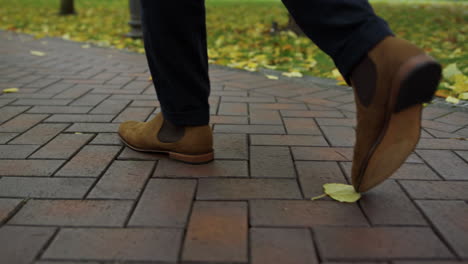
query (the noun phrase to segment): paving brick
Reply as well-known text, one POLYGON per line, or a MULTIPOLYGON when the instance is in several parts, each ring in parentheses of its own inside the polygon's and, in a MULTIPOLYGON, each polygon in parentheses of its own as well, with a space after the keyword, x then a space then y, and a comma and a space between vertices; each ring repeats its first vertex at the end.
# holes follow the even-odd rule
POLYGON ((285 147, 259 146, 250 146, 250 169, 252 177, 271 177, 294 178, 295 176, 295 170, 293 162, 291 156, 289 148, 285 147))
POLYGON ((284 118, 284 123, 288 134, 298 134, 317 135, 321 135, 321 132, 314 120, 310 118, 284 118))
POLYGON ((138 107, 139 108, 133 107, 128 107, 117 116, 113 121, 114 122, 123 122, 131 120, 136 121, 145 121, 148 117, 153 111, 153 109, 152 108, 148 108, 138 107))
POLYGON ((246 115, 248 114, 247 109, 247 104, 245 103, 228 103, 224 102, 220 104, 218 112, 219 115, 246 115))
POLYGON ((20 99, 11 104, 14 105, 33 106, 63 106, 68 105, 71 101, 72 100, 58 99, 20 99))
POLYGON ((27 111, 27 113, 37 113, 56 114, 81 114, 88 113, 91 109, 91 107, 83 106, 34 106, 34 107, 27 111))
POLYGON ((406 195, 395 181, 387 180, 371 191, 366 193, 360 200, 361 206, 370 222, 374 225, 427 225, 427 224, 424 218, 413 203, 406 195))
POLYGON ((315 236, 322 259, 327 260, 349 259, 372 260, 378 259, 407 258, 429 259, 446 258, 452 257, 450 252, 433 232, 431 229, 423 227, 383 227, 369 228, 355 227, 351 228, 347 227, 321 227, 314 230, 315 236))
POLYGON ((457 154, 463 159, 467 162, 468 162, 468 151, 455 151, 456 153, 457 154))
POLYGON ((67 124, 38 124, 38 125, 11 141, 10 144, 34 144, 41 145, 46 143, 49 141, 62 131, 70 125, 67 124))
POLYGON ((343 183, 347 184, 346 179, 336 162, 305 161, 299 161, 301 162, 296 162, 296 166, 298 174, 300 184, 306 198, 311 198, 323 194, 323 184, 328 183, 343 183))
POLYGON ((131 209, 133 201, 125 201, 85 200, 29 200, 13 217, 8 223, 20 225, 33 225, 78 226, 114 226, 119 227, 123 225, 127 216, 131 209))
POLYGON ((283 126, 277 125, 234 125, 216 124, 214 130, 215 133, 235 133, 258 134, 285 134, 285 130, 283 126))
POLYGON ((446 150, 418 150, 417 152, 421 157, 445 179, 450 180, 468 180, 468 164, 459 157, 454 153, 450 151, 446 150))
POLYGON ((125 147, 118 157, 119 160, 153 160, 151 161, 167 158, 167 156, 168 155, 149 152, 142 152, 133 150, 127 147, 125 147))
MULTIPOLYGON (((12 215, 15 209, 20 205, 22 200, 21 199, 1 198, 0 199, 0 224, 7 220, 6 219, 12 215)), ((1 236, 0 239, 1 241, 1 236)), ((0 251, 1 253, 1 248, 0 251)), ((1 178, 0 180, 1 182, 1 178)), ((1 257, 0 259, 1 261, 1 257)))
POLYGON ((119 113, 129 104, 130 100, 118 100, 106 99, 94 108, 90 113, 93 114, 117 114, 119 113))
POLYGON ((295 180, 285 179, 200 179, 197 194, 197 200, 242 200, 265 199, 300 199, 302 198, 298 184, 295 180))
POLYGON ((0 247, 0 263, 28 264, 32 262, 41 251, 43 247, 53 235, 56 228, 32 227, 4 226, 0 228, 0 243, 3 247, 0 247))
POLYGON ((108 95, 102 94, 87 94, 77 99, 72 103, 69 105, 74 106, 96 106, 108 97, 108 95))
POLYGON ((435 226, 445 239, 460 257, 466 259, 468 258, 468 225, 466 220, 468 219, 468 204, 463 201, 417 201, 418 204, 429 219, 435 226))
POLYGON ((65 161, 59 160, 0 160, 0 176, 51 176, 65 161))
POLYGON ((119 124, 107 123, 75 123, 67 129, 66 132, 75 132, 94 133, 113 133, 118 131, 119 124))
POLYGON ((302 103, 294 104, 274 103, 250 103, 249 105, 251 109, 260 109, 279 110, 307 110, 307 106, 306 105, 302 103))
MULTIPOLYGON (((425 164, 414 164, 404 163, 391 177, 392 179, 417 180, 440 180, 441 178, 425 164)), ((342 162, 341 164, 345 172, 347 177, 351 177, 351 166, 352 166, 351 162, 342 162)))
POLYGON ((342 148, 320 147, 292 147, 291 149, 295 160, 304 160, 327 161, 347 161, 352 159, 352 155, 353 149, 349 148, 342 148))
POLYGON ((0 107, 6 106, 7 105, 15 100, 14 98, 6 99, 8 98, 0 98, 0 107))
POLYGON ((393 263, 398 264, 468 264, 468 261, 456 261, 458 260, 449 261, 437 260, 427 261, 419 260, 421 261, 416 260, 414 261, 393 261, 393 263))
POLYGON ((18 106, 7 106, 0 108, 0 123, 2 123, 20 114, 28 109, 30 107, 18 106))
POLYGON ((213 124, 248 124, 248 117, 246 116, 230 116, 212 115, 210 118, 210 123, 213 124))
POLYGON ((36 124, 40 122, 44 119, 48 117, 48 115, 30 114, 20 114, 14 118, 4 123, 0 126, 0 132, 17 132, 21 133, 36 125, 36 124))
POLYGON ((321 136, 297 135, 251 135, 250 137, 252 145, 266 145, 289 146, 329 146, 325 139, 321 136))
POLYGON ((412 199, 436 199, 441 200, 445 199, 450 200, 468 200, 468 181, 412 181, 406 180, 404 181, 400 181, 400 183, 412 199))
POLYGON ((0 196, 7 197, 17 197, 40 198, 83 198, 85 194, 94 182, 94 179, 50 178, 44 178, 12 177, 5 177, 0 179, 0 196))
POLYGON ((357 205, 353 204, 336 203, 335 201, 296 201, 274 200, 254 200, 250 202, 250 223, 252 226, 285 227, 312 227, 321 225, 336 226, 368 226, 367 221, 357 205))
POLYGON ((459 125, 463 126, 468 125, 468 113, 462 112, 454 112, 452 113, 451 113, 442 117, 435 119, 436 121, 453 125, 459 125))
POLYGON ((122 145, 122 143, 117 133, 100 133, 88 144, 101 145, 122 145))
POLYGON ((150 161, 114 161, 104 174, 100 179, 87 198, 110 199, 136 199, 141 191, 146 180, 149 178, 154 166, 154 162, 150 161))
POLYGON ((18 135, 18 133, 0 133, 0 144, 4 144, 6 143, 18 135))
POLYGON ((310 231, 306 229, 292 229, 270 228, 250 228, 251 244, 252 264, 269 264, 273 263, 292 264, 303 264, 308 263, 310 264, 319 263, 316 254, 310 231))
POLYGON ((0 159, 24 159, 27 157, 38 148, 41 146, 35 145, 0 145, 0 159))
POLYGON ((159 177, 229 177, 248 177, 247 161, 223 160, 215 160, 211 163, 199 165, 195 165, 187 164, 167 159, 159 160, 154 176, 159 177))
POLYGON ((204 263, 213 262, 246 263, 248 260, 248 251, 247 253, 248 241, 247 206, 246 202, 196 202, 191 216, 183 249, 182 261, 204 263))
POLYGON ((35 159, 68 159, 84 145, 92 138, 93 134, 60 134, 51 141, 46 145, 33 154, 30 158, 35 159))
POLYGON ((423 111, 423 119, 434 119, 448 114, 454 110, 450 109, 449 109, 437 107, 433 107, 429 105, 430 106, 426 106, 423 111))
POLYGON ((47 259, 86 260, 103 260, 121 263, 125 261, 156 261, 159 263, 176 263, 182 237, 182 230, 174 229, 169 229, 147 228, 143 229, 137 228, 77 228, 73 229, 67 228, 61 230, 50 246, 42 257, 47 259))
POLYGON ((352 118, 316 118, 317 123, 321 126, 344 126, 355 127, 356 125, 356 119, 352 118))
POLYGON ((352 147, 355 143, 355 131, 353 128, 349 127, 326 126, 321 126, 324 135, 328 140, 332 146, 352 147))
POLYGON ((241 159, 245 160, 248 159, 248 151, 247 138, 245 134, 214 134, 213 139, 215 151, 215 155, 216 159, 241 159))
POLYGON ((82 87, 76 86, 69 89, 65 90, 52 98, 57 99, 74 99, 78 98, 82 96, 91 90, 93 88, 87 87, 82 87))
MULTIPOLYGON (((224 95, 226 96, 222 96, 222 102, 238 102, 257 103, 273 103, 275 102, 275 98, 271 96, 252 96, 252 95, 248 97, 246 96, 235 96, 225 95, 226 91, 222 91, 225 93, 216 93, 219 95, 224 95)), ((212 95, 216 95, 214 94, 212 93, 212 95)))
POLYGON ((417 146, 417 149, 436 149, 455 150, 468 150, 468 141, 455 139, 437 139, 421 138, 417 146))
POLYGON ((278 112, 279 111, 269 110, 264 110, 252 109, 251 108, 249 118, 250 116, 250 124, 255 124, 276 125, 282 125, 283 123, 281 117, 278 112))
POLYGON ((461 125, 450 125, 448 124, 435 121, 427 120, 423 120, 421 123, 423 128, 428 128, 436 130, 450 133, 454 132, 462 127, 461 125))
POLYGON ((83 123, 104 122, 109 122, 116 116, 114 115, 98 115, 78 114, 55 114, 43 121, 46 122, 50 122, 75 123, 79 122, 83 123))
POLYGON ((310 111, 301 111, 285 110, 281 110, 281 115, 284 117, 322 117, 337 118, 341 118, 345 116, 341 113, 341 112, 333 110, 334 111, 327 111, 329 110, 322 111, 318 110, 310 111))
POLYGON ((196 184, 195 180, 158 179, 151 179, 148 183, 129 222, 129 226, 144 226, 167 227, 178 227, 182 228, 186 226, 192 202, 195 192, 196 184))
POLYGON ((117 146, 85 146, 82 150, 75 155, 67 164, 56 173, 56 176, 79 176, 94 177, 98 177, 101 173, 115 157, 121 148, 117 146))

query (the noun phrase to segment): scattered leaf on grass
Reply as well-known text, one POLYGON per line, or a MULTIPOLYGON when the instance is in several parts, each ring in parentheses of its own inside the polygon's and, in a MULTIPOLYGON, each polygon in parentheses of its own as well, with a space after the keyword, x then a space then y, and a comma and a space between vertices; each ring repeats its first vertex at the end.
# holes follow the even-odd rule
POLYGON ((5 88, 7 89, 3 89, 3 93, 15 93, 19 91, 19 89, 17 88, 5 88))
POLYGON ((446 99, 446 101, 450 103, 457 104, 461 101, 460 100, 454 97, 450 96, 449 95, 446 99))
POLYGON ((45 53, 40 51, 36 51, 32 50, 29 52, 33 55, 38 56, 44 56, 47 54, 45 53))
POLYGON ((303 77, 302 73, 295 71, 291 72, 283 72, 282 75, 288 77, 293 78, 291 77, 295 77, 299 78, 303 77))
POLYGON ((453 76, 460 74, 462 74, 462 73, 458 68, 456 63, 451 63, 453 64, 450 64, 443 69, 443 77, 450 80, 453 76))
POLYGON ((323 185, 324 190, 325 194, 315 197, 313 197, 312 200, 316 200, 322 198, 326 196, 330 196, 331 198, 340 202, 344 202, 353 203, 357 201, 361 198, 361 194, 356 192, 353 186, 351 185, 336 183, 328 183, 323 185))
POLYGON ((266 74, 265 76, 269 79, 274 80, 278 80, 279 78, 279 77, 274 75, 270 75, 266 74))

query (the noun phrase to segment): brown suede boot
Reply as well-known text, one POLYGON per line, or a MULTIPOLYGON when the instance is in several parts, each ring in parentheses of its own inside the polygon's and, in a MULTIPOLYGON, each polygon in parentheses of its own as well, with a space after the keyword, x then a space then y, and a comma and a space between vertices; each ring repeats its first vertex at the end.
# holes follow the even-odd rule
POLYGON ((423 51, 407 41, 393 37, 388 37, 375 46, 353 71, 350 78, 354 91, 357 108, 357 129, 352 170, 352 182, 357 192, 365 192, 377 185, 392 175, 402 164, 415 148, 420 136, 422 103, 430 101, 435 92, 441 77, 441 67, 434 59, 427 55, 423 51))
POLYGON ((161 153, 168 153, 170 158, 181 161, 194 164, 206 163, 214 159, 213 144, 213 138, 211 129, 209 125, 198 126, 177 127, 165 120, 160 112, 155 118, 148 122, 127 121, 121 124, 118 132, 121 139, 127 146, 137 151, 161 153))

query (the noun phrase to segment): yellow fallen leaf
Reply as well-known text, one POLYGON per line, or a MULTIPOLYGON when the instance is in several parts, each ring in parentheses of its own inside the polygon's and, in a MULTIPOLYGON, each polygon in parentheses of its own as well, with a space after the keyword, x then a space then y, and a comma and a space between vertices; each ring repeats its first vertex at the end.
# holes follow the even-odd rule
POLYGON ((468 100, 468 92, 464 93, 463 93, 458 96, 458 99, 467 100, 468 100))
POLYGON ((356 192, 353 186, 351 185, 336 183, 329 183, 323 185, 325 193, 335 200, 342 202, 344 202, 353 203, 357 201, 361 198, 361 194, 356 192))
POLYGON ((278 80, 279 78, 279 77, 274 75, 270 75, 266 74, 265 76, 269 79, 274 80, 278 80))
POLYGON ((463 73, 458 69, 458 68, 456 63, 451 63, 453 64, 450 64, 443 69, 443 77, 450 80, 453 76, 458 75, 463 73))
POLYGON ((76 134, 82 134, 84 133, 78 132, 73 133, 76 134))
POLYGON ((454 97, 450 96, 449 95, 446 99, 446 101, 450 103, 457 104, 461 101, 460 100, 454 97))
POLYGON ((44 56, 47 54, 45 53, 40 51, 36 51, 32 50, 29 52, 33 55, 38 56, 44 56))
POLYGON ((5 88, 7 89, 3 89, 3 93, 15 93, 19 91, 19 89, 17 88, 5 88))
POLYGON ((149 76, 148 80, 151 81, 152 81, 152 76, 149 76))
POLYGON ((291 72, 283 72, 282 75, 288 77, 293 78, 291 77, 295 77, 299 78, 303 77, 302 73, 295 71, 291 72))
POLYGON ((337 85, 346 86, 348 86, 347 82, 343 80, 344 81, 341 81, 337 82, 337 85))
POLYGON ((80 47, 86 49, 90 48, 90 45, 89 44, 85 44, 80 47))

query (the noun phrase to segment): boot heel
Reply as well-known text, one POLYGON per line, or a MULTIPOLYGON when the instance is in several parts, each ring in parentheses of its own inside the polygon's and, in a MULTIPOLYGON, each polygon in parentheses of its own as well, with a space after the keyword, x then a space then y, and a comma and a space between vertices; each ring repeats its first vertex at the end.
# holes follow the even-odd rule
POLYGON ((192 164, 202 164, 210 162, 214 159, 214 152, 206 153, 207 154, 194 155, 190 155, 172 152, 169 152, 169 158, 187 163, 192 164))
POLYGON ((425 54, 423 54, 412 58, 400 67, 397 77, 400 84, 399 87, 400 87, 394 112, 399 112, 417 104, 420 104, 431 101, 441 79, 441 65, 438 63, 431 57, 425 54))

